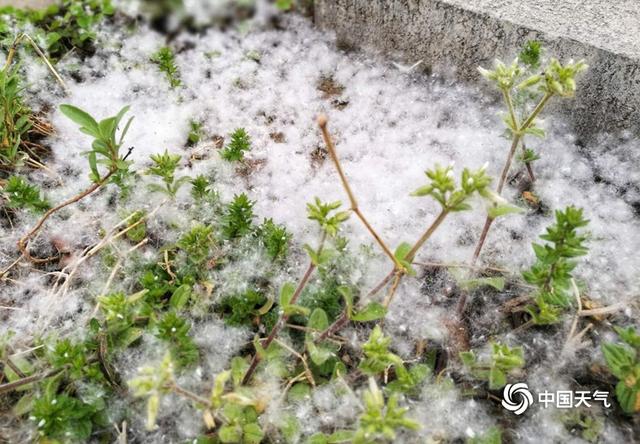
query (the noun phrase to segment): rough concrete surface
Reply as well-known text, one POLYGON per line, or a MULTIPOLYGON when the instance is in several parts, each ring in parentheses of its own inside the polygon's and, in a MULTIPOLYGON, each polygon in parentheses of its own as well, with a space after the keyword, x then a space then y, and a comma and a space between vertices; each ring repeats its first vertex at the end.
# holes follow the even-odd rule
POLYGON ((0 7, 5 6, 13 6, 23 8, 25 7, 39 9, 37 8, 42 8, 54 3, 54 0, 0 0, 0 7))
POLYGON ((529 2, 512 0, 316 0, 316 22, 320 27, 335 30, 339 44, 349 47, 372 47, 411 63, 422 59, 428 71, 447 76, 452 75, 464 81, 476 81, 480 77, 475 67, 491 65, 494 58, 511 59, 526 40, 537 39, 544 43, 549 53, 561 59, 585 59, 590 66, 589 71, 580 78, 577 97, 556 107, 570 118, 578 135, 585 140, 600 132, 628 129, 640 134, 640 0, 533 0, 529 2))

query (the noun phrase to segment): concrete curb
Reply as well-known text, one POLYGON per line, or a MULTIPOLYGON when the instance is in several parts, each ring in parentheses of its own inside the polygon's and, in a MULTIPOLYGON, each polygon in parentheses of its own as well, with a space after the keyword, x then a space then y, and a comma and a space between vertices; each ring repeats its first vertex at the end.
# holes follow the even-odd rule
POLYGON ((640 2, 627 4, 626 9, 610 4, 605 0, 533 0, 534 6, 523 6, 519 0, 481 0, 464 2, 460 0, 316 0, 315 19, 319 27, 335 30, 339 44, 351 47, 369 47, 403 58, 407 63, 422 60, 429 71, 446 77, 451 76, 466 82, 476 82, 479 78, 477 66, 491 66, 494 57, 511 60, 525 41, 534 39, 542 41, 550 54, 560 59, 585 59, 591 68, 579 80, 577 98, 565 100, 554 108, 566 116, 574 126, 577 135, 586 142, 602 131, 630 130, 640 134, 640 2), (577 4, 571 11, 565 11, 555 3, 577 4), (625 17, 617 17, 616 13, 624 9, 625 17))

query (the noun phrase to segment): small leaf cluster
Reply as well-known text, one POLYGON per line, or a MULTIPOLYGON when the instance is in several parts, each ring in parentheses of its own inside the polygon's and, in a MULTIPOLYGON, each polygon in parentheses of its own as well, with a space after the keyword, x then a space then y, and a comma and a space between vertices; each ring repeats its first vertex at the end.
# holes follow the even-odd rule
POLYGON ((212 185, 209 179, 203 175, 199 175, 192 179, 191 178, 191 183, 192 187, 191 191, 191 195, 195 201, 200 203, 206 200, 217 200, 218 196, 217 192, 212 188, 212 185))
POLYGON ((522 273, 526 282, 536 286, 535 304, 527 308, 535 324, 552 324, 558 322, 562 311, 570 306, 574 298, 572 294, 574 286, 571 273, 577 264, 573 258, 585 255, 588 251, 585 245, 587 237, 578 230, 588 225, 588 220, 584 218, 583 210, 570 206, 563 210, 558 210, 555 214, 555 223, 548 227, 545 234, 540 236, 547 244, 532 244, 537 259, 530 269, 522 273))
POLYGON ((317 433, 310 437, 309 444, 326 444, 349 443, 358 444, 381 443, 394 443, 400 429, 419 430, 421 425, 407 417, 408 408, 399 406, 399 398, 397 393, 392 393, 386 402, 383 394, 373 378, 369 378, 369 388, 363 394, 364 410, 359 418, 356 430, 339 430, 331 434, 317 433))
MULTIPOLYGON (((262 314, 260 310, 267 302, 267 298, 255 289, 248 289, 243 292, 224 297, 221 301, 218 308, 223 314, 225 323, 232 326, 240 326, 251 325, 256 318, 262 314)), ((267 305, 266 309, 271 308, 267 305)))
POLYGON ((631 414, 640 411, 640 337, 635 328, 631 327, 624 328, 616 327, 615 329, 619 337, 622 342, 614 343, 603 343, 602 350, 605 360, 610 371, 618 380, 615 389, 616 397, 621 407, 626 413, 631 414))
POLYGON ((460 352, 460 358, 464 365, 469 369, 475 378, 488 381, 490 390, 496 390, 502 388, 507 382, 507 375, 522 368, 525 364, 524 351, 522 347, 515 347, 511 348, 507 345, 496 343, 491 343, 491 354, 488 362, 484 361, 480 361, 473 351, 460 352))
POLYGON ((394 442, 398 430, 403 428, 411 430, 418 430, 421 426, 415 421, 407 418, 406 414, 409 409, 405 407, 399 407, 399 396, 394 393, 390 395, 386 403, 382 392, 376 384, 374 378, 369 378, 369 389, 363 395, 364 407, 364 411, 359 419, 358 427, 353 436, 353 444, 365 444, 382 440, 386 442, 394 442))
POLYGON ((225 239, 236 239, 252 232, 253 228, 253 221, 254 217, 253 208, 255 202, 250 200, 246 194, 235 195, 233 200, 227 207, 222 220, 221 228, 222 234, 225 239))
POLYGON ((267 254, 271 260, 275 261, 284 259, 287 255, 290 241, 291 241, 292 235, 286 228, 285 226, 274 223, 272 219, 264 219, 263 223, 257 228, 257 235, 265 249, 267 254))
POLYGON ((24 104, 21 92, 22 90, 19 77, 15 70, 11 68, 6 68, 0 71, 0 165, 11 169, 21 162, 22 158, 27 155, 21 149, 21 143, 25 139, 27 132, 31 127, 31 110, 24 104))
POLYGON ((160 71, 164 73, 169 83, 171 88, 175 88, 183 84, 180 78, 180 73, 175 59, 175 55, 172 49, 168 47, 162 47, 151 56, 151 61, 157 65, 160 71))
POLYGON ((59 394, 48 388, 43 395, 34 401, 30 417, 36 426, 39 436, 61 440, 61 442, 85 442, 90 437, 93 427, 93 418, 96 412, 94 408, 78 399, 65 394, 59 394))
POLYGON ((499 60, 495 60, 493 70, 478 68, 480 74, 488 80, 494 83, 499 90, 510 93, 512 89, 523 90, 537 88, 542 92, 550 96, 557 95, 563 97, 573 97, 576 87, 575 79, 578 74, 586 69, 587 65, 582 61, 575 62, 571 60, 564 65, 557 60, 552 58, 543 69, 543 74, 531 74, 531 70, 539 69, 542 49, 538 42, 530 42, 521 53, 524 60, 517 58, 509 65, 499 60))
POLYGON ((315 203, 308 203, 307 206, 308 219, 316 221, 325 233, 330 236, 336 236, 342 223, 350 217, 350 211, 344 211, 334 212, 343 204, 339 201, 324 203, 317 197, 315 199, 315 203))
MULTIPOLYGON (((110 0, 62 0, 42 9, 20 9, 11 7, 5 8, 0 8, 0 15, 8 15, 12 18, 18 31, 33 28, 32 36, 39 45, 45 49, 50 59, 56 61, 75 48, 81 55, 91 55, 94 51, 94 45, 96 38, 95 27, 116 11, 110 0)), ((0 31, 0 38, 5 42, 13 36, 8 28, 5 32, 0 31)))
POLYGON ((176 180, 175 177, 175 172, 182 156, 171 154, 166 150, 163 154, 152 154, 150 157, 154 164, 148 169, 148 173, 161 179, 164 185, 150 184, 148 188, 152 191, 163 193, 172 198, 174 198, 182 185, 192 180, 189 176, 184 176, 176 180))
POLYGON ((244 128, 237 128, 231 135, 231 140, 229 144, 220 151, 220 154, 223 159, 230 162, 240 161, 244 159, 245 152, 249 151, 251 148, 251 140, 248 134, 244 128))
POLYGON ((19 176, 12 176, 8 178, 6 183, 2 189, 3 194, 7 201, 6 207, 16 209, 27 209, 36 212, 44 211, 50 208, 50 204, 45 198, 41 196, 41 192, 36 186, 29 183, 23 178, 19 176))
POLYGON ((95 183, 100 183, 106 176, 99 172, 98 165, 106 165, 109 174, 113 175, 115 180, 120 183, 129 172, 130 162, 126 160, 126 155, 123 156, 120 150, 133 118, 129 119, 117 138, 117 133, 120 122, 128 111, 129 107, 125 106, 115 116, 104 119, 99 122, 86 112, 72 105, 61 105, 60 109, 63 114, 80 126, 80 131, 93 137, 92 149, 86 153, 88 158, 90 170, 90 179, 95 183))
POLYGON ((187 141, 187 146, 191 146, 195 145, 200 142, 200 141, 203 136, 204 131, 203 130, 203 123, 192 119, 189 123, 189 131, 187 141))
POLYGON ((409 370, 405 367, 404 363, 400 357, 388 350, 391 342, 391 337, 385 337, 379 325, 376 325, 372 331, 368 340, 362 347, 364 357, 360 363, 359 368, 364 374, 371 376, 377 376, 392 366, 395 372, 396 379, 390 382, 386 388, 392 392, 406 392, 413 391, 428 375, 430 371, 426 365, 420 364, 414 366, 409 370))
POLYGON ((183 252, 185 254, 187 263, 195 267, 197 267, 201 265, 209 258, 211 250, 215 243, 215 240, 213 236, 213 227, 208 225, 197 224, 188 231, 182 234, 177 243, 177 245, 183 252))
POLYGON ((265 436, 258 419, 258 414, 264 407, 261 400, 255 396, 251 389, 241 386, 241 382, 248 365, 241 357, 232 358, 231 369, 220 373, 216 377, 210 397, 211 408, 208 412, 212 419, 215 413, 224 420, 218 431, 218 439, 223 443, 259 444, 265 436), (229 380, 233 383, 233 391, 225 393, 229 380))
POLYGON ((164 314, 154 325, 155 336, 169 344, 169 350, 172 360, 177 368, 181 368, 189 366, 197 362, 199 358, 199 354, 198 349, 189 334, 191 327, 190 322, 178 315, 175 311, 171 310, 164 314))
POLYGON ((448 212, 455 212, 468 210, 471 208, 467 201, 477 192, 482 194, 486 191, 491 182, 491 177, 486 174, 486 168, 484 167, 474 171, 465 168, 462 173, 460 183, 457 185, 453 175, 453 166, 443 167, 437 164, 434 168, 426 171, 425 174, 429 178, 430 183, 419 188, 410 195, 415 196, 429 196, 435 199, 441 206, 443 211, 448 212))
POLYGON ((138 371, 138 376, 127 383, 133 391, 133 396, 147 398, 147 416, 146 429, 153 430, 157 428, 156 422, 162 396, 170 392, 171 388, 174 383, 174 365, 169 354, 167 354, 159 366, 145 367, 138 371))

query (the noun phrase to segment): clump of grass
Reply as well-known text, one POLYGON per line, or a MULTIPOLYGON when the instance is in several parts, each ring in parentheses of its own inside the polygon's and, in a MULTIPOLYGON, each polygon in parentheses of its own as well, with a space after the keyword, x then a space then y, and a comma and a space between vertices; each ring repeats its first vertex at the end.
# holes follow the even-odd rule
POLYGON ((2 124, 0 127, 0 165, 7 168, 12 168, 22 162, 24 158, 29 156, 25 153, 22 143, 28 131, 31 127, 31 111, 24 103, 21 94, 20 80, 18 75, 13 68, 8 67, 0 71, 0 97, 2 113, 2 124))
POLYGON ((245 152, 249 151, 251 148, 251 140, 244 128, 237 128, 231 135, 231 140, 229 144, 220 151, 221 157, 225 160, 232 162, 240 161, 244 159, 245 152))
POLYGON ((268 256, 272 261, 283 260, 287 256, 289 245, 292 236, 283 225, 275 224, 272 219, 265 219, 261 225, 257 229, 257 235, 263 245, 268 256))
POLYGON ((204 126, 202 122, 191 120, 189 123, 189 131, 187 141, 187 145, 190 146, 197 145, 195 144, 199 143, 204 134, 203 126, 204 126))
POLYGON ((251 201, 245 193, 243 193, 235 196, 232 202, 228 205, 223 219, 221 228, 223 237, 227 239, 234 239, 250 233, 253 229, 253 218, 254 220, 253 207, 255 202, 251 201))
POLYGON ((168 47, 162 47, 151 56, 151 61, 157 65, 160 71, 164 73, 171 87, 172 88, 176 88, 182 85, 182 82, 180 78, 180 72, 175 60, 175 55, 172 49, 168 47))
POLYGON ((575 299, 576 285, 570 272, 577 266, 574 258, 585 255, 588 251, 585 244, 587 237, 578 231, 589 223, 583 216, 583 210, 568 206, 566 210, 555 212, 556 223, 546 228, 546 233, 539 237, 548 243, 544 245, 534 243, 533 248, 537 259, 530 269, 522 273, 524 280, 538 288, 535 297, 535 305, 529 306, 527 310, 535 324, 552 324, 559 321, 561 312, 569 307, 575 299))
POLYGON ((460 357, 463 363, 471 372, 474 377, 478 379, 488 381, 490 390, 496 390, 502 388, 507 382, 507 376, 511 373, 516 372, 525 365, 524 352, 522 347, 511 347, 497 343, 491 343, 491 354, 488 360, 479 361, 475 353, 472 351, 461 352, 460 357))

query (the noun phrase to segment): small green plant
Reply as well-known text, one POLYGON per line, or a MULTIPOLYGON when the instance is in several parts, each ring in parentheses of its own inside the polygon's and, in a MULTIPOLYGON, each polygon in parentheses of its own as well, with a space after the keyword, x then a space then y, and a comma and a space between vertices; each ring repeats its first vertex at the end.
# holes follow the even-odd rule
POLYGON ((18 248, 31 262, 48 262, 54 258, 37 259, 31 256, 28 251, 28 242, 42 227, 48 218, 56 212, 69 205, 76 203, 110 182, 122 185, 130 174, 129 168, 131 164, 127 159, 129 153, 122 155, 121 148, 133 118, 129 119, 118 136, 118 128, 121 121, 128 110, 129 106, 123 107, 117 115, 104 119, 99 122, 86 112, 72 105, 61 105, 59 110, 80 127, 80 131, 93 137, 92 149, 86 153, 88 158, 90 174, 88 174, 93 184, 77 195, 47 211, 31 230, 18 241, 18 248), (98 165, 105 165, 107 170, 104 174, 100 172, 98 165))
POLYGON ((522 347, 516 347, 510 348, 509 346, 497 343, 491 343, 491 354, 488 361, 479 361, 477 357, 473 351, 460 352, 460 358, 463 363, 471 372, 475 378, 488 381, 490 390, 497 390, 503 387, 507 382, 507 375, 520 369, 525 365, 524 352, 522 347))
POLYGON ((559 321, 561 312, 569 307, 575 298, 573 294, 575 290, 571 273, 577 264, 574 259, 588 253, 585 246, 586 236, 578 231, 589 223, 583 216, 583 210, 571 206, 562 211, 558 210, 555 214, 556 222, 546 229, 546 233, 539 237, 548 242, 543 245, 534 243, 533 248, 537 259, 530 269, 522 273, 525 281, 536 286, 535 305, 529 306, 527 310, 531 314, 533 322, 537 324, 552 324, 559 321))
POLYGON ((112 176, 116 177, 128 174, 131 162, 126 160, 127 155, 122 155, 121 148, 132 121, 133 117, 128 120, 118 137, 118 128, 124 116, 129 110, 128 105, 121 109, 116 116, 105 118, 99 122, 86 112, 72 105, 61 105, 60 109, 63 114, 80 126, 80 131, 93 137, 92 149, 86 153, 88 159, 90 171, 89 177, 95 184, 104 183, 112 176), (101 173, 97 165, 106 165, 107 173, 101 173))
MULTIPOLYGON (((576 87, 576 76, 588 66, 582 61, 570 61, 564 65, 553 58, 541 69, 541 57, 543 50, 538 42, 528 42, 520 54, 521 59, 517 58, 508 65, 496 59, 493 70, 479 68, 480 74, 495 85, 502 95, 507 112, 504 118, 507 134, 511 141, 511 146, 501 173, 495 194, 500 196, 506 183, 513 159, 518 149, 522 149, 522 158, 525 162, 532 182, 534 177, 530 163, 537 158, 536 153, 524 145, 526 136, 545 137, 545 131, 537 126, 537 119, 551 99, 556 96, 564 98, 574 97, 576 87)), ((472 258, 472 264, 477 261, 495 218, 488 214, 472 258)))
POLYGON ((189 132, 187 141, 187 145, 190 146, 197 145, 195 144, 199 143, 204 134, 203 127, 203 123, 192 119, 189 123, 189 132))
POLYGON ((182 82, 180 78, 180 72, 175 60, 175 55, 171 48, 167 47, 162 47, 152 55, 151 60, 153 63, 157 64, 160 71, 164 73, 171 87, 174 88, 181 86, 182 82))
POLYGON ((254 202, 250 200, 246 194, 243 193, 235 196, 233 200, 228 206, 223 217, 221 229, 223 237, 227 239, 233 239, 238 238, 250 233, 253 229, 253 217, 254 219, 253 208, 254 202))
POLYGON ((347 211, 333 212, 336 210, 343 204, 339 201, 328 203, 323 203, 317 196, 315 199, 315 203, 307 203, 307 207, 308 219, 316 221, 324 232, 328 235, 333 237, 337 235, 339 226, 350 217, 350 213, 347 211))
POLYGON ((266 252, 270 259, 274 261, 283 259, 287 256, 289 244, 292 236, 287 230, 286 227, 274 223, 272 219, 265 219, 261 225, 257 229, 257 235, 265 249, 266 252))
POLYGON ((231 162, 240 161, 244 159, 245 152, 249 151, 251 148, 251 140, 244 128, 237 128, 231 135, 231 140, 229 144, 220 151, 221 157, 225 160, 231 162))
POLYGON ((395 442, 397 433, 400 429, 419 430, 421 426, 415 421, 407 418, 408 408, 399 406, 399 399, 396 393, 391 394, 386 403, 383 394, 373 378, 369 378, 369 389, 363 393, 364 410, 359 419, 356 430, 339 430, 330 435, 318 433, 310 437, 309 444, 326 444, 349 443, 358 444, 381 443, 390 443, 395 442))
POLYGON ((260 315, 259 311, 261 307, 264 307, 267 300, 265 296, 253 289, 249 289, 244 292, 223 298, 220 304, 220 310, 224 313, 229 313, 224 315, 224 320, 228 325, 237 326, 250 325, 255 318, 260 315))
POLYGON ((128 220, 127 227, 131 229, 129 229, 126 234, 127 239, 135 243, 141 242, 147 235, 147 227, 145 221, 142 219, 146 216, 144 211, 134 211, 130 216, 128 220))
POLYGON ((31 127, 31 111, 23 102, 21 94, 20 79, 14 69, 8 67, 0 71, 0 104, 1 108, 0 143, 0 165, 8 168, 12 168, 21 162, 24 157, 28 155, 22 150, 21 145, 25 137, 27 132, 31 127))
POLYGON ((44 395, 37 398, 34 402, 30 417, 36 426, 40 436, 58 440, 58 442, 85 442, 90 437, 93 427, 93 418, 96 412, 94 407, 84 403, 78 399, 64 394, 52 393, 52 389, 46 389, 44 395))
MULTIPOLYGON (((0 8, 0 16, 8 17, 13 23, 17 30, 33 29, 33 37, 46 51, 52 60, 58 60, 75 48, 80 54, 91 55, 94 51, 94 44, 97 36, 95 29, 97 25, 113 14, 115 10, 110 0, 62 0, 43 9, 22 9, 11 7, 0 8)), ((9 46, 8 41, 13 38, 10 27, 3 31, 0 28, 0 41, 5 42, 3 46, 9 46)))
POLYGON ((147 419, 146 426, 148 430, 153 430, 157 427, 156 422, 162 396, 171 392, 174 385, 174 365, 169 354, 167 354, 159 366, 147 367, 142 368, 139 372, 139 376, 129 381, 128 384, 133 391, 134 396, 139 397, 143 397, 147 399, 147 419))
POLYGON ((10 176, 2 189, 2 191, 7 201, 7 208, 16 208, 27 209, 36 212, 44 211, 50 208, 49 202, 41 196, 41 191, 34 185, 29 184, 25 179, 19 176, 10 176))
POLYGON ((151 191, 163 193, 174 199, 181 186, 192 180, 189 176, 184 176, 176 180, 175 177, 175 172, 179 164, 181 157, 180 155, 174 155, 165 150, 164 154, 152 154, 150 157, 154 164, 148 169, 148 173, 163 180, 164 186, 156 184, 150 184, 149 188, 151 191))
POLYGON ((640 337, 635 328, 631 327, 623 328, 616 327, 615 329, 619 337, 622 342, 616 343, 603 343, 602 349, 607 365, 610 371, 618 380, 615 389, 616 397, 621 407, 626 413, 631 414, 640 411, 640 337))
POLYGON ((424 380, 429 373, 429 369, 426 365, 420 364, 413 366, 411 370, 407 370, 402 359, 397 355, 388 350, 392 338, 384 336, 380 327, 377 324, 372 331, 368 341, 362 346, 364 357, 358 368, 365 374, 371 376, 379 375, 387 369, 393 367, 397 378, 386 386, 388 390, 393 391, 407 392, 413 390, 420 383, 424 380))
POLYGON ((420 425, 406 416, 408 408, 399 406, 399 399, 397 394, 391 394, 386 403, 382 392, 378 387, 374 380, 370 377, 369 382, 369 390, 365 391, 363 396, 364 406, 364 411, 360 417, 358 427, 353 436, 353 444, 363 444, 375 442, 394 442, 398 430, 403 428, 411 430, 418 430, 420 425))
POLYGON ((212 187, 210 181, 203 175, 199 175, 191 180, 192 189, 191 190, 191 195, 197 202, 201 202, 208 199, 217 199, 218 196, 216 192, 212 187))
POLYGON ((213 227, 199 224, 193 227, 187 232, 183 234, 177 242, 177 246, 185 253, 187 262, 193 266, 197 267, 201 265, 209 258, 210 252, 215 242, 213 235, 213 227))
POLYGON ((199 357, 198 349, 189 334, 191 327, 190 323, 173 311, 169 311, 160 318, 155 326, 155 336, 164 341, 168 342, 172 360, 177 368, 186 367, 195 363, 199 357))

